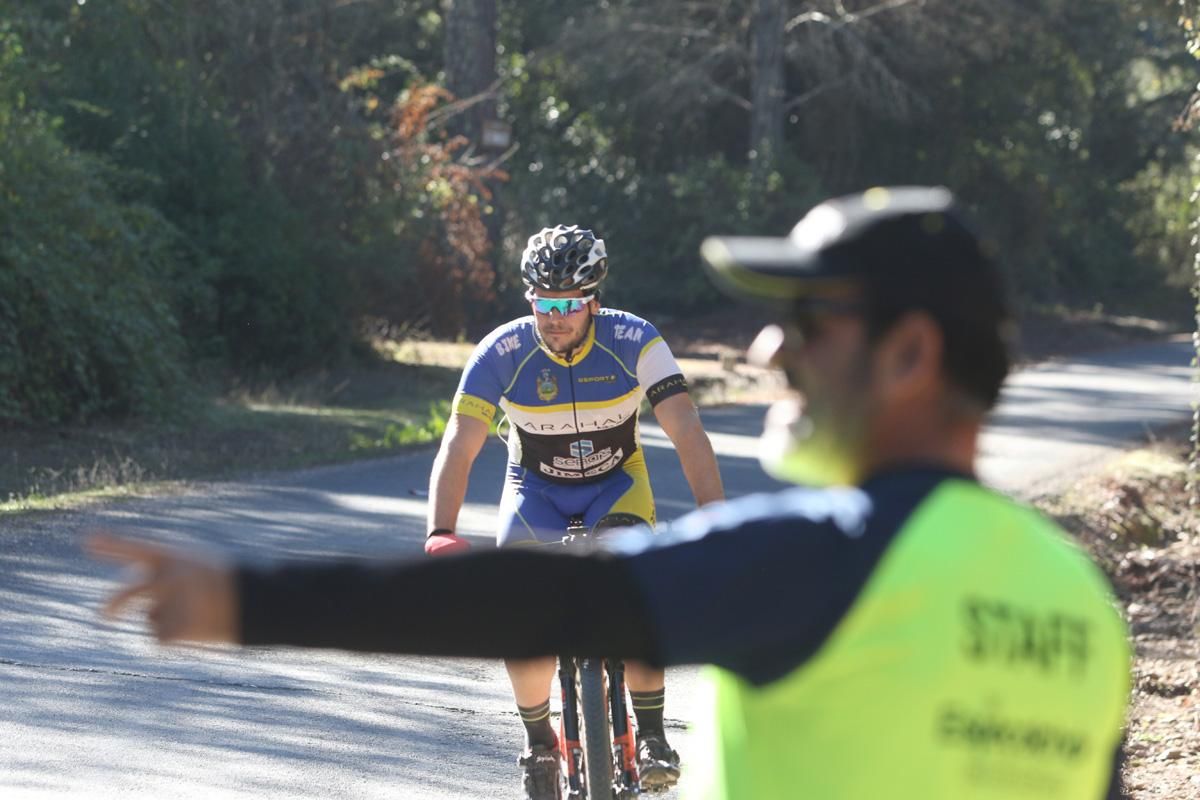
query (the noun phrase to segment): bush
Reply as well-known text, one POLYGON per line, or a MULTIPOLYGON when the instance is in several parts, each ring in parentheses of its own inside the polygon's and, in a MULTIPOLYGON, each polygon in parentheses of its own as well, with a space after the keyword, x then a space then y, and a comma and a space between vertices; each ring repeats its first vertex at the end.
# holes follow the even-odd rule
POLYGON ((72 152, 58 138, 55 119, 24 107, 24 97, 16 77, 24 65, 17 37, 0 28, 0 108, 0 240, 0 418, 24 420, 84 419, 99 413, 157 413, 165 410, 183 378, 177 361, 182 344, 162 279, 180 256, 177 231, 149 206, 119 202, 108 184, 115 172, 102 160, 72 152))

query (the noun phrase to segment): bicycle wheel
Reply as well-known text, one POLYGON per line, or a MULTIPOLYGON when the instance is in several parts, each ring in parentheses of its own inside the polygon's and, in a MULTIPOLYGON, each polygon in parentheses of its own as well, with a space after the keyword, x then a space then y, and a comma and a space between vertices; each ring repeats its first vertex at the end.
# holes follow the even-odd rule
POLYGON ((584 754, 587 794, 588 800, 613 800, 613 772, 611 728, 609 724, 606 685, 603 659, 585 658, 579 661, 579 669, 581 720, 580 732, 584 754))

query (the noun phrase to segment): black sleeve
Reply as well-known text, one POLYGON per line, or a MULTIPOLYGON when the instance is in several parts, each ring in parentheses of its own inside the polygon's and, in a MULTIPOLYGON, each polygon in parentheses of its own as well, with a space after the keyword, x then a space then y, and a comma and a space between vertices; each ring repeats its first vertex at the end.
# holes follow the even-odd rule
POLYGON ((625 560, 606 555, 574 555, 537 551, 505 550, 419 561, 375 564, 342 561, 322 564, 285 564, 269 569, 240 568, 236 577, 240 601, 241 642, 248 645, 290 645, 365 651, 456 656, 519 658, 563 654, 610 656, 660 662, 642 592, 625 560))
POLYGON ((645 538, 646 547, 639 550, 632 542, 624 551, 653 618, 661 661, 667 664, 716 664, 758 687, 780 679, 817 653, 854 603, 884 553, 917 504, 945 477, 941 474, 909 471, 865 492, 852 489, 795 489, 707 506, 675 522, 659 535, 645 538))
POLYGON ((688 389, 686 378, 681 374, 673 374, 655 383, 646 390, 646 397, 652 407, 656 406, 664 400, 677 394, 687 393, 688 389))

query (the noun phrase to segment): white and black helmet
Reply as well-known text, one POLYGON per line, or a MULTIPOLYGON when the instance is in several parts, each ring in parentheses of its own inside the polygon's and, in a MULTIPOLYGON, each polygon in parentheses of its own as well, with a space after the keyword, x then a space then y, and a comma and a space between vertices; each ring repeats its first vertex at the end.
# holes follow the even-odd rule
POLYGON ((560 225, 552 228, 545 228, 529 238, 521 263, 522 278, 526 285, 550 291, 593 290, 602 282, 607 273, 607 260, 604 242, 588 229, 582 229, 575 225, 569 226, 560 225))

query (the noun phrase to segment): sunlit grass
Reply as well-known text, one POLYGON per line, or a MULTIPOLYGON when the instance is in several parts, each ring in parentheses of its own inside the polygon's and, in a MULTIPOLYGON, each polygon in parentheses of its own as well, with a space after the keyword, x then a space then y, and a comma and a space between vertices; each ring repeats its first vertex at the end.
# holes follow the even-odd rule
POLYGON ((233 479, 243 475, 336 463, 394 452, 436 441, 442 433, 459 370, 447 367, 403 365, 392 362, 260 386, 244 386, 194 399, 185 415, 160 423, 134 422, 5 431, 6 452, 0 455, 0 513, 71 507, 119 496, 168 491, 170 485, 192 480, 233 479))

